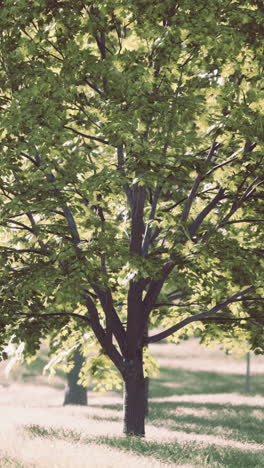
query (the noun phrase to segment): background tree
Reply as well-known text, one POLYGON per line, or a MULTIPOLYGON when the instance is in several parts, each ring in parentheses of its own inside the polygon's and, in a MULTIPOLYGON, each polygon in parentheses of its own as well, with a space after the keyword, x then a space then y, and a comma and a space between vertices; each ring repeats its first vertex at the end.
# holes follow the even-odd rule
POLYGON ((73 365, 71 369, 66 373, 66 381, 67 383, 65 392, 64 405, 76 405, 87 406, 88 402, 87 395, 87 388, 84 386, 79 384, 79 375, 82 367, 84 363, 84 359, 82 355, 78 349, 73 353, 73 365))
POLYGON ((92 375, 112 381, 116 378, 111 363, 119 372, 125 384, 124 427, 125 434, 144 435, 144 390, 143 349, 149 343, 158 341, 186 327, 186 333, 194 332, 197 322, 204 324, 209 335, 219 329, 218 321, 237 323, 245 320, 250 334, 252 318, 262 327, 261 317, 251 307, 240 305, 261 299, 260 290, 263 238, 261 204, 263 197, 263 127, 261 123, 263 58, 259 9, 263 8, 258 2, 245 0, 242 4, 234 0, 183 2, 109 1, 63 1, 15 2, 10 0, 3 3, 0 13, 1 46, 1 160, 0 177, 2 230, 8 236, 1 246, 1 315, 2 343, 9 339, 26 342, 25 355, 34 353, 43 337, 52 332, 71 334, 75 329, 84 350, 94 334, 101 347, 99 353, 88 366, 92 375), (165 331, 146 337, 147 322, 162 325, 165 331))

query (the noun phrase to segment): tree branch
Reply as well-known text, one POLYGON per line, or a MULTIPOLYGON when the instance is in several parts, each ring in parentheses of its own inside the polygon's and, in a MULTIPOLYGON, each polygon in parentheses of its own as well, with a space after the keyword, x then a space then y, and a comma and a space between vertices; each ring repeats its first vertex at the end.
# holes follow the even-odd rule
POLYGON ((70 317, 82 319, 84 321, 91 326, 90 319, 87 317, 79 314, 67 312, 49 313, 43 313, 45 314, 39 313, 27 313, 19 312, 19 315, 31 318, 49 318, 55 316, 70 317))
POLYGON ((107 141, 101 138, 85 134, 80 131, 66 125, 64 125, 64 128, 72 131, 78 135, 82 136, 83 137, 91 140, 100 142, 107 145, 109 145, 111 144, 107 141))
POLYGON ((163 268, 159 279, 151 281, 147 292, 143 301, 145 320, 147 321, 150 313, 154 306, 161 291, 165 281, 169 275, 172 271, 175 265, 173 262, 167 262, 169 263, 165 264, 163 268))
POLYGON ((251 317, 252 316, 248 317, 239 318, 223 317, 209 317, 202 319, 199 320, 202 322, 206 322, 210 321, 223 322, 223 323, 228 322, 237 322, 254 320, 258 321, 260 319, 264 319, 264 316, 255 317, 251 317))
POLYGON ((185 307, 193 305, 198 305, 200 306, 205 305, 205 304, 197 302, 193 302, 184 304, 185 303, 178 304, 172 303, 162 302, 154 305, 153 308, 165 306, 170 307, 185 307))
POLYGON ((144 207, 146 195, 146 190, 144 186, 135 185, 133 189, 133 196, 132 215, 131 232, 130 253, 135 254, 141 256, 142 254, 142 239, 144 231, 144 222, 143 218, 144 212, 144 207))
MULTIPOLYGON (((204 177, 202 174, 198 174, 194 182, 185 206, 183 210, 181 218, 181 222, 184 223, 187 221, 188 217, 192 204, 194 200, 199 186, 204 177)), ((215 152, 220 146, 221 145, 215 142, 214 142, 211 147, 209 151, 205 162, 207 163, 208 165, 211 160, 215 152)))
MULTIPOLYGON (((249 218, 245 218, 245 219, 229 221, 228 220, 225 224, 224 222, 225 226, 227 224, 244 223, 251 223, 251 222, 255 223, 264 222, 264 218, 262 219, 249 218)), ((223 224, 224 223, 221 223, 221 227, 223 224)))
POLYGON ((93 284, 93 288, 100 302, 104 312, 106 319, 111 316, 111 326, 113 332, 121 351, 123 355, 125 351, 125 331, 121 321, 115 309, 111 291, 109 288, 103 290, 97 286, 93 284))
POLYGON ((256 288, 252 285, 239 292, 234 294, 223 302, 216 305, 208 311, 203 312, 187 318, 178 323, 166 330, 156 335, 151 336, 147 339, 147 343, 153 343, 161 340, 171 335, 177 331, 183 328, 187 325, 193 322, 198 321, 221 310, 233 302, 237 301, 238 297, 242 297, 250 291, 256 288))
POLYGON ((4 222, 10 224, 10 223, 15 225, 16 226, 20 227, 22 229, 27 230, 32 233, 34 233, 33 229, 28 226, 25 224, 24 223, 13 220, 4 219, 4 222))
POLYGON ((122 375, 125 369, 123 362, 123 359, 121 355, 113 344, 108 341, 105 331, 101 325, 99 319, 98 311, 92 299, 88 296, 86 296, 86 304, 90 320, 90 324, 95 335, 104 350, 119 370, 122 375))
POLYGON ((227 165, 232 162, 238 159, 237 155, 236 157, 233 157, 215 166, 210 170, 207 172, 203 178, 204 179, 216 170, 227 165))
POLYGON ((256 177, 253 181, 248 187, 245 191, 243 195, 237 200, 235 200, 229 212, 223 219, 220 223, 219 226, 220 227, 225 224, 230 218, 241 206, 250 196, 256 189, 257 186, 261 185, 264 181, 259 181, 259 177, 256 177))
POLYGON ((154 218, 156 212, 159 195, 161 190, 161 186, 157 184, 157 186, 154 193, 151 210, 149 216, 148 223, 147 223, 144 235, 142 247, 142 256, 145 256, 148 252, 149 246, 151 241, 151 237, 152 229, 150 223, 154 218))
POLYGON ((100 95, 103 96, 103 95, 102 91, 98 90, 100 89, 98 88, 93 84, 86 78, 84 81, 86 82, 89 87, 95 91, 100 95))
POLYGON ((20 253, 18 254, 25 253, 35 253, 44 256, 50 257, 50 252, 49 254, 47 250, 35 249, 31 248, 25 249, 21 249, 9 248, 1 247, 1 249, 4 248, 4 250, 8 252, 9 251, 13 253, 20 253))
POLYGON ((205 218, 215 207, 220 200, 223 199, 224 195, 224 189, 221 187, 216 195, 211 201, 201 212, 196 218, 191 225, 189 229, 189 233, 191 237, 193 237, 202 223, 205 218))
MULTIPOLYGON (((121 176, 125 178, 126 176, 124 168, 124 158, 123 145, 121 144, 117 146, 118 169, 118 170, 121 176)), ((128 183, 124 183, 124 185, 123 186, 127 197, 128 203, 132 211, 133 201, 133 196, 131 188, 130 188, 128 183)))

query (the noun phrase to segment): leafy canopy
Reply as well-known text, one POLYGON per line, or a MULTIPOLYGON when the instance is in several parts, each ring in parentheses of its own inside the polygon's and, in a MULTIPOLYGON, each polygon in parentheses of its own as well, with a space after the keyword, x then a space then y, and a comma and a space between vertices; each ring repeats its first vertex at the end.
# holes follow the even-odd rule
POLYGON ((146 338, 146 323, 168 329, 165 335, 195 333, 207 340, 240 337, 251 341, 253 349, 263 350, 259 284, 263 273, 263 215, 261 205, 263 198, 263 83, 263 47, 261 43, 261 3, 256 0, 145 1, 140 0, 76 1, 47 0, 27 1, 5 0, 0 11, 0 97, 1 299, 1 339, 3 346, 9 338, 26 342, 25 354, 34 354, 42 337, 53 332, 56 350, 64 342, 72 345, 73 338, 87 348, 84 332, 92 330, 101 346, 104 360, 108 356, 123 374, 125 363, 134 356, 138 347, 163 337, 146 338))

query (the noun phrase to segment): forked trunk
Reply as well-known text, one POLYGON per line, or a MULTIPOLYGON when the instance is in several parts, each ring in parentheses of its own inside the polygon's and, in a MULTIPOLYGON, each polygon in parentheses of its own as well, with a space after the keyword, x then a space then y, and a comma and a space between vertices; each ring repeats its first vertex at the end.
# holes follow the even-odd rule
POLYGON ((67 383, 65 394, 64 405, 76 405, 87 406, 87 389, 78 383, 79 373, 84 362, 84 358, 77 349, 73 357, 74 365, 70 372, 66 375, 67 383))
POLYGON ((124 434, 131 436, 137 436, 144 437, 145 433, 145 406, 146 404, 145 381, 143 373, 142 361, 137 363, 133 363, 129 371, 129 375, 126 376, 124 383, 124 434))

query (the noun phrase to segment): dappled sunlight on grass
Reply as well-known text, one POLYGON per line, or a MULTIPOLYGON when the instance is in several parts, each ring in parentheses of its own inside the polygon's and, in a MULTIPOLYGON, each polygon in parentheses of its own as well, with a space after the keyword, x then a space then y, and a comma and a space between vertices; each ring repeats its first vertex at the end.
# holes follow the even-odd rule
MULTIPOLYGON (((13 462, 18 462, 18 455, 21 466, 28 468, 33 467, 45 468, 49 467, 64 468, 83 468, 87 467, 104 468, 124 468, 125 465, 127 468, 142 467, 149 467, 148 460, 132 454, 126 454, 110 447, 99 445, 88 439, 78 438, 78 434, 74 432, 69 432, 68 435, 66 430, 57 437, 55 428, 51 433, 49 437, 40 429, 33 438, 32 434, 27 437, 22 432, 18 433, 14 431, 8 434, 8 438, 5 442, 5 458, 7 453, 12 455, 13 462)), ((156 463, 154 459, 150 461, 154 468, 160 467, 161 463, 156 463)))
POLYGON ((189 359, 184 355, 188 351, 184 342, 184 354, 181 346, 161 344, 156 353, 161 353, 161 372, 157 378, 150 380, 150 408, 146 426, 146 439, 128 438, 122 435, 122 395, 114 392, 100 396, 89 390, 88 395, 89 407, 68 406, 62 407, 63 391, 56 389, 56 382, 52 382, 50 386, 38 384, 34 385, 36 374, 27 384, 18 380, 9 382, 7 386, 0 386, 0 468, 76 468, 97 467, 104 468, 143 467, 220 468, 224 467, 233 468, 263 468, 264 434, 262 428, 264 417, 264 375, 254 374, 252 378, 252 394, 245 394, 245 377, 241 371, 241 360, 236 369, 236 359, 232 357, 235 371, 232 375, 224 364, 227 356, 217 350, 213 355, 217 362, 222 361, 222 368, 226 367, 225 372, 216 372, 212 363, 210 369, 205 369, 200 363, 209 359, 210 352, 203 350, 200 358, 197 344, 191 342, 189 359), (182 367, 174 365, 182 355, 182 367), (185 367, 191 357, 192 368, 185 367))

